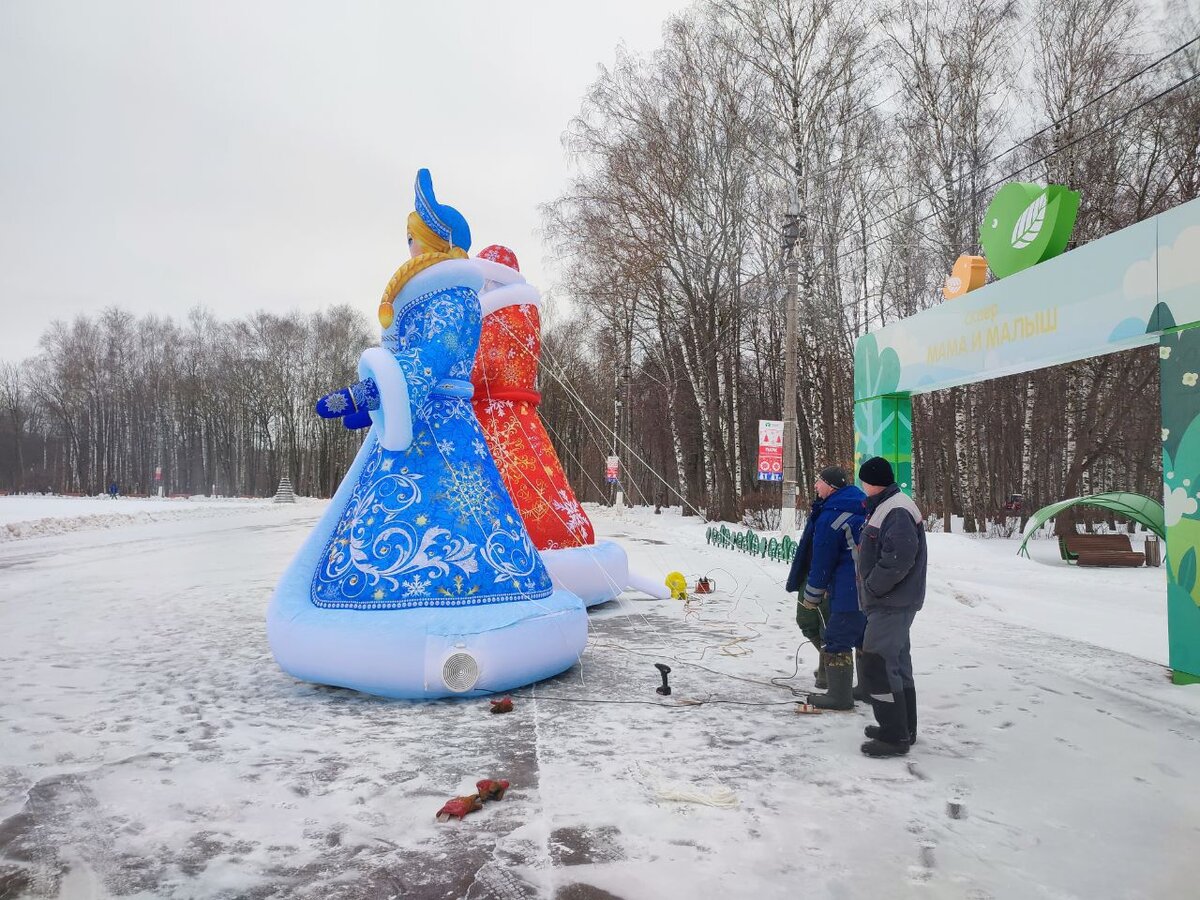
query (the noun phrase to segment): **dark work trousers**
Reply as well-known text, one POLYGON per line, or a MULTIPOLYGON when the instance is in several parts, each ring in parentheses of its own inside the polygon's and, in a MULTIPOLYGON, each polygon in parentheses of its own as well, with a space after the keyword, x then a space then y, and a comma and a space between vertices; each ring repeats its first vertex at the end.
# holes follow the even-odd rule
POLYGON ((914 683, 911 657, 910 631, 916 612, 912 610, 899 610, 877 607, 867 612, 867 623, 862 647, 864 654, 872 654, 882 658, 883 670, 887 679, 878 678, 868 685, 870 693, 900 693, 906 688, 914 688, 914 683))
POLYGON ((877 608, 869 610, 863 645, 862 677, 866 682, 872 708, 881 729, 881 739, 891 743, 906 743, 916 738, 916 699, 910 648, 910 630, 916 614, 916 610, 877 608))
POLYGON ((848 612, 834 611, 829 615, 823 637, 825 651, 830 654, 847 653, 862 646, 866 620, 861 612, 856 610, 848 612))

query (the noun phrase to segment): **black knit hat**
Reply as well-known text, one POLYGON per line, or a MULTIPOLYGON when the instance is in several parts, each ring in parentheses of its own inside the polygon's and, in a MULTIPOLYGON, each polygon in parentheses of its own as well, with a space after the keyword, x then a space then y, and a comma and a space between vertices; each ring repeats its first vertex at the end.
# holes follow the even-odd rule
POLYGON ((864 462, 859 470, 858 477, 860 482, 871 486, 887 487, 895 483, 894 471, 890 463, 884 457, 872 457, 864 462))
POLYGON ((818 478, 834 489, 839 489, 846 486, 849 482, 849 478, 847 474, 842 468, 835 466, 828 466, 820 471, 818 478))

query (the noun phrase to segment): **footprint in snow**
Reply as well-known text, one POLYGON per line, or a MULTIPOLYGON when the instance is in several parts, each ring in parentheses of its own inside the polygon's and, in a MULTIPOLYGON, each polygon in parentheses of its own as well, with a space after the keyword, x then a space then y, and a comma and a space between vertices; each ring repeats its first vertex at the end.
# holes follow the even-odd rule
POLYGON ((907 762, 907 769, 909 773, 919 780, 927 782, 932 779, 918 766, 916 762, 911 760, 907 762))

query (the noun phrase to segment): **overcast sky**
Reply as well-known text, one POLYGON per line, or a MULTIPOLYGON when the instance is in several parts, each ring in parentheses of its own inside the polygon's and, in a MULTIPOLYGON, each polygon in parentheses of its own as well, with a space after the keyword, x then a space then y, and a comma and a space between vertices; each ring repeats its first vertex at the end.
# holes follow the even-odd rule
POLYGON ((514 248, 529 279, 550 288, 554 264, 542 254, 537 206, 562 192, 568 168, 559 138, 601 63, 611 63, 619 41, 640 52, 658 46, 663 18, 687 6, 685 0, 486 2, 113 2, 97 3, 3 0, 0 4, 0 301, 4 310, 0 359, 16 360, 34 352, 48 322, 117 303, 139 314, 154 311, 179 317, 198 302, 227 318, 259 308, 280 312, 348 301, 373 314, 383 286, 406 254, 405 226, 416 168, 431 167, 439 197, 466 213, 476 249, 501 242, 514 248))

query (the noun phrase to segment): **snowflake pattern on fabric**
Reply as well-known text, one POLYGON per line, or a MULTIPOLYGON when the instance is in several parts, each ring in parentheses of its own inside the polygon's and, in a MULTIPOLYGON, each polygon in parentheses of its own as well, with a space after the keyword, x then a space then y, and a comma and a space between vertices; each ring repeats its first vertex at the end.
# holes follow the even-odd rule
POLYGON ((349 389, 357 409, 377 410, 380 406, 380 398, 378 388, 373 379, 368 379, 358 382, 349 389))
POLYGON ((413 412, 413 441, 406 451, 385 451, 371 432, 365 464, 329 541, 311 586, 311 602, 322 607, 376 609, 466 605, 545 598, 553 591, 551 582, 490 455, 480 456, 474 448, 486 441, 468 397, 450 395, 466 388, 465 382, 446 382, 471 369, 480 330, 480 312, 476 293, 464 287, 427 293, 403 305, 382 343, 392 349, 408 384, 408 401, 413 412))
POLYGON ((595 543, 593 527, 576 499, 536 408, 541 397, 535 389, 540 353, 540 315, 535 305, 516 305, 499 308, 485 318, 472 378, 475 387, 474 406, 490 450, 535 546, 540 550, 576 547, 595 543))

